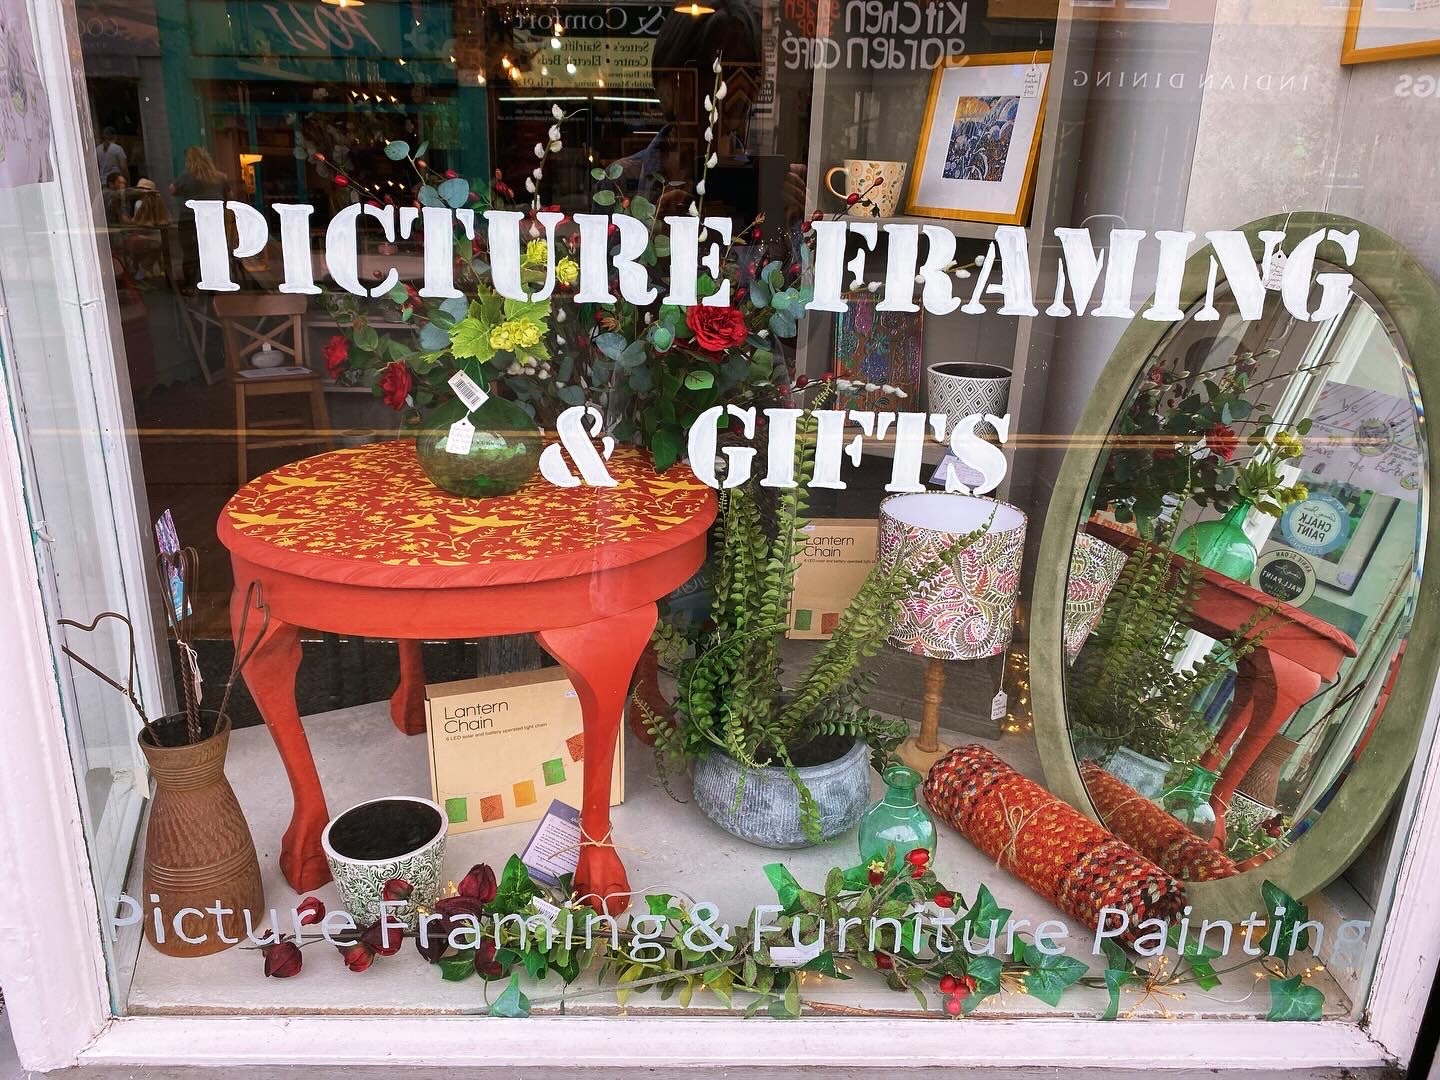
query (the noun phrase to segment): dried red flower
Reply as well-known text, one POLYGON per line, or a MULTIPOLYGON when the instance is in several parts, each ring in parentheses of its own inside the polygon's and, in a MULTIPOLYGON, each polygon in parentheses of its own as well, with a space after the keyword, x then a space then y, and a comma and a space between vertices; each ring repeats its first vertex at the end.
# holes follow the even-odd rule
POLYGON ((699 305, 686 309, 686 323, 693 333, 696 345, 709 352, 717 353, 744 343, 748 333, 743 313, 731 306, 721 307, 710 307, 699 305))
POLYGON ((933 902, 939 907, 946 909, 952 908, 954 903, 954 898, 952 894, 944 891, 938 891, 932 898, 933 902))
POLYGON ((497 948, 494 939, 486 938, 478 942, 474 950, 474 966, 477 974, 486 979, 500 978, 504 973, 504 967, 496 960, 497 948))
POLYGON ((458 896, 478 900, 483 904, 488 903, 494 899, 497 889, 495 874, 488 864, 473 865, 458 885, 458 896))
POLYGON ((303 958, 300 950, 292 941, 283 941, 266 947, 262 950, 264 958, 264 975, 268 977, 288 978, 298 974, 302 970, 303 958))
POLYGON ((382 888, 383 899, 394 902, 398 901, 402 902, 410 899, 413 893, 413 884, 401 878, 393 878, 386 881, 382 888))
POLYGON ((304 898, 296 908, 299 926, 307 926, 320 923, 324 919, 326 912, 325 904, 316 897, 310 896, 304 898))
POLYGON ((875 953, 876 966, 881 970, 889 970, 893 969, 893 960, 889 955, 882 953, 875 953))
POLYGON ((373 962, 375 952, 370 946, 362 942, 357 942, 347 946, 337 946, 341 954, 343 962, 351 972, 362 972, 368 969, 373 962))
POLYGON ((404 940, 404 929, 394 919, 378 920, 363 929, 360 935, 360 941, 375 953, 381 956, 392 956, 398 952, 404 940))

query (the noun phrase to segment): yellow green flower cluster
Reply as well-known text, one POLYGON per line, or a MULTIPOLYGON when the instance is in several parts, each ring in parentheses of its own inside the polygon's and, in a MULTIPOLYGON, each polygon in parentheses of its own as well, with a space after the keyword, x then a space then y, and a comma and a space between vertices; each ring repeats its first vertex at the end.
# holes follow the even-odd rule
MULTIPOLYGON (((543 240, 532 240, 526 244, 523 260, 523 267, 532 269, 546 266, 549 255, 547 242, 543 240)), ((578 280, 579 268, 577 261, 569 257, 563 257, 555 264, 555 277, 562 283, 568 286, 572 285, 578 280)))
POLYGON ((1303 451, 1303 444, 1300 438, 1290 432, 1281 430, 1273 436, 1273 444, 1281 457, 1287 459, 1299 457, 1303 451))
POLYGON ((489 333, 489 344, 497 351, 507 351, 514 352, 535 347, 540 344, 542 336, 542 327, 537 322, 518 319, 509 319, 494 326, 489 333))
POLYGON ((1303 484, 1296 484, 1289 487, 1280 489, 1276 494, 1282 506, 1289 506, 1306 500, 1309 496, 1308 488, 1303 484))

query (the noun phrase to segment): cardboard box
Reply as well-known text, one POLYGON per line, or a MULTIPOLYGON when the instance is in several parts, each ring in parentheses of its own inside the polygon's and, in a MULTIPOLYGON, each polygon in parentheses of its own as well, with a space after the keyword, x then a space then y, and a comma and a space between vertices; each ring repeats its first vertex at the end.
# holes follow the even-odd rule
POLYGON ((828 640, 840 616, 876 562, 879 523, 874 519, 813 519, 805 528, 805 544, 800 553, 790 607, 788 636, 795 639, 828 640))
MULTIPOLYGON (((457 833, 538 820, 554 799, 579 807, 582 803, 584 742, 581 705, 571 683, 559 667, 427 686, 426 711, 433 799, 446 810, 450 831, 457 833)), ((611 806, 624 802, 624 738, 619 739, 611 785, 611 806)))

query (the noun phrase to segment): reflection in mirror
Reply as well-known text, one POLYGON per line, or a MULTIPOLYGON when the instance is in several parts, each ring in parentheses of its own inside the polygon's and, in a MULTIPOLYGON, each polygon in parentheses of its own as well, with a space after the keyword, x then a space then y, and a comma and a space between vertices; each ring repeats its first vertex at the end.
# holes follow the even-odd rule
POLYGON ((1227 877, 1262 864, 1301 840, 1337 793, 1379 722, 1404 648, 1418 581, 1427 475, 1411 378, 1383 311, 1357 293, 1345 311, 1327 322, 1297 323, 1273 297, 1264 319, 1247 322, 1218 302, 1219 318, 1203 319, 1193 310, 1150 355, 1121 407, 1092 478, 1071 555, 1064 622, 1065 690, 1071 745, 1095 811, 1108 827, 1171 872, 1190 882, 1227 877))

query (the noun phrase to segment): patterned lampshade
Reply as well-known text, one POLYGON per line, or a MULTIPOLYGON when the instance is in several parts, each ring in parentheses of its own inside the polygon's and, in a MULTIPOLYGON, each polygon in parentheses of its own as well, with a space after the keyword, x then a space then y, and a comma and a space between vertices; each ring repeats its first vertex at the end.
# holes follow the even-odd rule
POLYGON ((880 562, 899 557, 916 566, 936 564, 959 537, 983 527, 994 512, 987 531, 968 546, 923 589, 903 602, 904 614, 889 636, 890 643, 915 654, 933 658, 974 660, 1002 654, 1011 642, 1027 520, 1025 513, 1008 504, 971 495, 935 492, 891 495, 881 503, 880 562))

